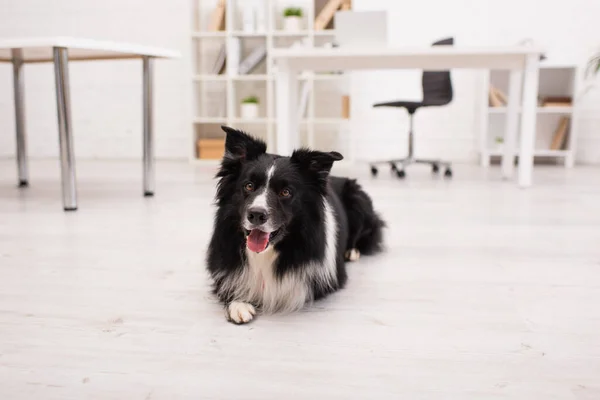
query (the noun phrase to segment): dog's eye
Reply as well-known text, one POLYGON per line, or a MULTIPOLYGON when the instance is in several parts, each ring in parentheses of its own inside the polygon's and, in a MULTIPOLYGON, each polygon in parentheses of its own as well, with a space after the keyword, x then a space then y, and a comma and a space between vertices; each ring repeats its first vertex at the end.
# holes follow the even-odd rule
POLYGON ((279 196, 285 198, 289 198, 291 196, 291 192, 288 188, 284 188, 286 189, 281 190, 279 194, 279 196))
POLYGON ((244 186, 245 191, 250 192, 254 191, 254 184, 251 182, 247 182, 244 186))

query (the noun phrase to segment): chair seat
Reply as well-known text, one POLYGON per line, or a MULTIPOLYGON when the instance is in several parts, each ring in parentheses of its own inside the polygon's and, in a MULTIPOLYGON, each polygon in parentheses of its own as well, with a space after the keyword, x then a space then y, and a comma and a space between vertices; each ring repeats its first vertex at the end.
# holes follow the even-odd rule
POLYGON ((393 101, 389 102, 386 102, 374 104, 373 107, 390 107, 405 108, 411 114, 415 113, 418 108, 426 106, 425 102, 405 101, 393 101))

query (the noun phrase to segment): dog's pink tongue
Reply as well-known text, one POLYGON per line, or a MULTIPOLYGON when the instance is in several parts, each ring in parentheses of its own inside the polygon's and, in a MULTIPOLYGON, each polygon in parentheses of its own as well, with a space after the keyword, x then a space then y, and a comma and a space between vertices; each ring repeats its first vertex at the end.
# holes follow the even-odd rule
POLYGON ((264 232, 258 229, 253 229, 250 233, 247 238, 247 247, 252 251, 257 253, 261 252, 265 250, 268 244, 269 237, 269 233, 264 232))

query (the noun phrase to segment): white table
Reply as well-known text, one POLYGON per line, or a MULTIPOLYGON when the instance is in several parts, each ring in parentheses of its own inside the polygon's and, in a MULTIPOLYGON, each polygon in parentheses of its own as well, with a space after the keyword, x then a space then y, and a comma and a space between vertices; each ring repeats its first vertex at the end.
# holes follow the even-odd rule
POLYGON ((68 65, 68 61, 142 59, 143 83, 143 161, 144 169, 143 188, 145 196, 152 196, 154 192, 154 149, 152 111, 152 74, 154 58, 179 58, 180 54, 174 51, 137 45, 66 37, 51 37, 47 38, 33 38, 0 40, 0 62, 10 62, 13 66, 13 72, 17 153, 19 187, 27 187, 29 182, 27 163, 24 99, 24 64, 54 62, 56 90, 63 200, 64 211, 77 210, 77 197, 72 132, 68 65))
POLYGON ((464 48, 456 46, 435 46, 423 48, 311 48, 277 49, 273 51, 272 56, 276 66, 277 144, 277 153, 288 154, 299 145, 298 112, 298 73, 304 71, 359 70, 378 69, 410 69, 443 70, 462 68, 469 69, 489 69, 510 70, 510 80, 507 110, 507 120, 502 168, 504 177, 511 177, 513 173, 514 151, 516 145, 519 120, 518 110, 522 106, 522 114, 520 123, 519 164, 518 182, 521 187, 531 186, 532 180, 539 70, 539 61, 542 49, 531 46, 464 48))

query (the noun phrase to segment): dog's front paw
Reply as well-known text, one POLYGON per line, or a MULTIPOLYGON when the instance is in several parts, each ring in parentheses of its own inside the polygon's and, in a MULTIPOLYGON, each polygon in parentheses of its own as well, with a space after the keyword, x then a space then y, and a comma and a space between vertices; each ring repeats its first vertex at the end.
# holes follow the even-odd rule
POLYGON ((238 324, 244 324, 249 322, 253 319, 256 312, 254 306, 248 303, 237 301, 233 301, 227 305, 226 310, 226 316, 229 321, 238 324))
POLYGON ((352 248, 354 249, 350 249, 345 252, 345 259, 348 261, 355 261, 359 260, 360 256, 360 253, 358 249, 352 248))

